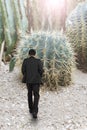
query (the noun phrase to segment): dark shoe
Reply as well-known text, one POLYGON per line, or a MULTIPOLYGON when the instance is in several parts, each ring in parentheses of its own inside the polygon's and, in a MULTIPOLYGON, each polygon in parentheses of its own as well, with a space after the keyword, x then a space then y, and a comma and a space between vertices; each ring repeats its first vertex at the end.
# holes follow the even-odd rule
POLYGON ((34 112, 33 114, 33 118, 35 118, 36 120, 37 116, 37 113, 34 112))
POLYGON ((32 110, 30 108, 29 112, 32 114, 32 110))

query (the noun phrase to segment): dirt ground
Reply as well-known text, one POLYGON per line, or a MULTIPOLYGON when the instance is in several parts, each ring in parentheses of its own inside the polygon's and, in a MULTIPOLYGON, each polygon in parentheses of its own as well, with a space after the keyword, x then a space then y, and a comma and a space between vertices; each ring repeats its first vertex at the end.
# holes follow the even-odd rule
POLYGON ((2 62, 2 65, 0 69, 0 130, 87 130, 87 74, 80 72, 82 71, 76 70, 75 71, 73 77, 73 82, 71 86, 63 88, 59 91, 54 92, 48 91, 43 91, 41 88, 40 94, 39 111, 37 120, 34 120, 30 114, 29 114, 27 102, 27 90, 25 84, 22 84, 19 79, 19 71, 17 67, 16 67, 12 73, 9 73, 8 66, 9 65, 4 65, 2 62))

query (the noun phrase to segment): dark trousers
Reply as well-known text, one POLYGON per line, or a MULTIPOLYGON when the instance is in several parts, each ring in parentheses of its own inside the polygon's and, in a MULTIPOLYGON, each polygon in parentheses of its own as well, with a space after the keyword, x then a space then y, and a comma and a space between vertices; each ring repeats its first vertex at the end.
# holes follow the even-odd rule
POLYGON ((28 92, 28 105, 30 110, 36 113, 38 113, 38 109, 39 97, 40 97, 39 92, 40 84, 27 84, 28 92))

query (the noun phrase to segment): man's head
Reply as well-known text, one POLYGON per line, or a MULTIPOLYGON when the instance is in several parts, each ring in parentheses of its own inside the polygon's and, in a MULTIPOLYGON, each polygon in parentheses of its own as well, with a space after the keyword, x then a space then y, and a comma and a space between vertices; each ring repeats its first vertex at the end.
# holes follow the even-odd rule
POLYGON ((30 49, 29 52, 30 57, 31 56, 35 56, 36 55, 36 51, 34 49, 30 49))

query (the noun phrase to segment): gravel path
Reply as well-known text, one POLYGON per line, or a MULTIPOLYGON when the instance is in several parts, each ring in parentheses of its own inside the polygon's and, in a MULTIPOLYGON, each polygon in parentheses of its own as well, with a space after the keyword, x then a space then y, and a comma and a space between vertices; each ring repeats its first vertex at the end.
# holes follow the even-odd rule
POLYGON ((72 86, 64 88, 57 92, 43 91, 41 89, 40 93, 41 97, 40 96, 39 110, 38 119, 36 120, 34 120, 28 111, 27 98, 27 90, 25 84, 22 84, 19 80, 18 74, 18 70, 17 68, 11 73, 8 72, 8 66, 2 64, 2 67, 0 71, 0 130, 87 130, 87 74, 81 72, 77 70, 76 71, 74 74, 74 78, 72 86))

